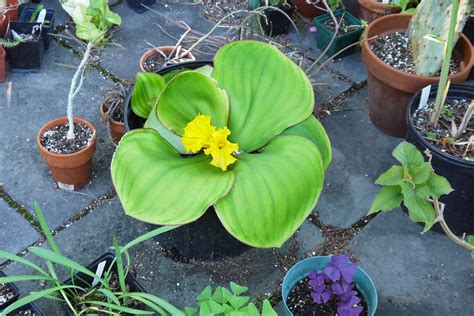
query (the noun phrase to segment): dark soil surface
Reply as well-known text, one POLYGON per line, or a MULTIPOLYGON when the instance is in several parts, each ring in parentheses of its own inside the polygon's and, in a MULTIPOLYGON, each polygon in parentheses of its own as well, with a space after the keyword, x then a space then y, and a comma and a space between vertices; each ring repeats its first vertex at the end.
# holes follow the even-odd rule
POLYGON ((434 104, 434 100, 430 100, 426 107, 417 110, 413 116, 412 120, 415 126, 424 138, 433 145, 442 151, 462 159, 468 159, 474 162, 474 145, 471 145, 468 149, 469 139, 474 136, 474 120, 471 119, 464 134, 458 140, 454 141, 451 136, 451 122, 453 118, 458 128, 469 105, 472 100, 458 99, 447 99, 445 102, 445 108, 441 114, 437 127, 429 127, 429 120, 434 104))
MULTIPOLYGON (((335 299, 330 300, 327 304, 322 304, 320 305, 315 302, 311 296, 312 289, 308 282, 309 282, 309 278, 304 279, 299 281, 291 291, 287 299, 286 303, 291 312, 296 316, 308 316, 312 315, 325 316, 330 316, 337 315, 337 307, 335 299)), ((361 316, 367 315, 367 304, 364 297, 359 294, 361 301, 359 305, 363 306, 364 309, 360 315, 361 316)))
MULTIPOLYGON (((360 26, 358 25, 353 25, 348 21, 344 17, 341 22, 341 17, 336 17, 340 25, 339 26, 338 35, 342 35, 348 33, 349 33, 360 28, 360 26)), ((335 24, 333 19, 331 18, 325 21, 324 20, 324 25, 331 31, 334 33, 336 29, 336 24, 335 24)))
POLYGON ((7 302, 12 299, 15 295, 14 290, 13 292, 12 288, 5 284, 0 284, 0 308, 7 302))
POLYGON ((67 140, 67 134, 69 127, 68 123, 54 126, 43 134, 41 141, 42 146, 46 148, 50 152, 61 154, 69 154, 77 152, 84 148, 92 141, 93 137, 93 131, 89 129, 86 125, 82 124, 78 124, 74 123, 74 127, 75 139, 71 140, 67 140))
MULTIPOLYGON (((415 65, 414 67, 412 52, 410 47, 408 34, 405 32, 395 32, 376 39, 371 43, 371 49, 380 59, 390 66, 400 70, 411 74, 415 74, 415 65)), ((459 61, 453 57, 450 66, 450 75, 457 73, 460 70, 459 61)))
POLYGON ((145 70, 149 72, 154 72, 162 68, 162 67, 165 63, 166 62, 164 57, 160 54, 157 54, 145 60, 144 65, 145 70))

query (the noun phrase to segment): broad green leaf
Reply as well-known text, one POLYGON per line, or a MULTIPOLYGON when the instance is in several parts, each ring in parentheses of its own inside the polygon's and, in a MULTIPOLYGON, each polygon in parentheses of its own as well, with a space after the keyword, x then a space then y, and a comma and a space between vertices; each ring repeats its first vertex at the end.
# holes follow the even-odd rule
POLYGON ((412 166, 420 166, 424 161, 423 156, 415 146, 408 142, 404 141, 397 146, 394 150, 392 154, 403 166, 411 167, 412 166))
POLYGON ((132 92, 131 103, 131 107, 134 113, 139 116, 143 118, 148 118, 150 112, 157 100, 166 84, 164 78, 154 73, 142 72, 138 72, 135 79, 135 84, 134 88, 132 92))
MULTIPOLYGON (((468 236, 468 243, 471 243, 469 244, 474 245, 474 235, 470 235, 472 236, 468 236)), ((474 261, 474 252, 471 252, 471 256, 474 261)))
POLYGON ((223 225, 229 233, 239 240, 249 245, 257 247, 280 247, 296 230, 303 222, 314 207, 321 191, 324 177, 324 168, 322 158, 319 151, 314 144, 305 138, 297 136, 278 137, 265 147, 261 153, 255 154, 240 154, 237 161, 232 169, 236 175, 236 181, 230 193, 215 204, 216 211, 223 225))
POLYGON ((302 122, 289 128, 284 131, 281 135, 290 135, 301 136, 306 138, 313 142, 319 150, 322 156, 324 168, 327 169, 332 159, 332 153, 331 144, 327 134, 324 129, 321 123, 312 115, 302 122))
POLYGON ((239 295, 247 291, 248 289, 248 288, 237 284, 233 282, 230 282, 230 288, 233 294, 235 295, 239 295))
POLYGON ((393 186, 397 185, 403 181, 404 172, 404 168, 400 166, 392 166, 389 170, 383 173, 379 176, 375 182, 376 184, 380 185, 389 186, 393 186))
POLYGON ((182 154, 188 154, 185 149, 182 143, 182 138, 166 128, 162 124, 157 117, 156 112, 156 104, 154 104, 149 116, 144 125, 144 128, 150 128, 156 131, 169 143, 179 152, 182 154))
POLYGON ((209 285, 205 287, 202 292, 198 295, 196 299, 198 302, 201 301, 208 300, 212 298, 212 289, 209 285))
POLYGON ((432 227, 435 222, 436 216, 435 211, 432 205, 423 198, 420 198, 414 188, 409 184, 405 183, 401 184, 403 197, 403 201, 408 210, 410 219, 415 222, 421 222, 425 224, 424 228, 423 233, 427 231, 432 227))
POLYGON ((431 195, 430 187, 426 184, 420 184, 415 186, 415 194, 418 198, 425 199, 429 198, 431 195))
POLYGON ((208 76, 195 71, 188 71, 179 74, 167 85, 159 99, 157 107, 157 114, 160 121, 166 128, 170 129, 176 134, 182 136, 186 125, 194 119, 199 114, 211 116, 211 125, 222 128, 227 126, 229 111, 229 100, 225 91, 217 87, 217 81, 208 76))
POLYGON ((212 77, 212 73, 214 69, 214 67, 210 65, 207 65, 200 67, 194 70, 209 77, 212 77))
POLYGON ((443 195, 449 194, 449 193, 453 191, 453 190, 450 184, 446 178, 435 174, 436 173, 431 173, 427 183, 430 189, 432 197, 438 199, 443 195))
POLYGON ((233 132, 230 136, 231 141, 239 144, 240 149, 246 152, 253 152, 266 144, 275 136, 281 133, 286 129, 303 121, 311 115, 314 105, 314 97, 311 83, 303 71, 275 47, 261 42, 251 41, 238 41, 223 46, 215 55, 213 76, 218 81, 218 85, 226 91, 230 100, 230 106, 229 129, 233 132))
POLYGON ((165 80, 166 83, 169 83, 175 77, 179 74, 186 71, 190 71, 190 69, 186 68, 178 68, 180 69, 173 70, 162 75, 162 76, 165 80))
POLYGON ((110 24, 120 25, 121 23, 121 19, 120 15, 117 14, 109 10, 104 16, 104 19, 110 24))
POLYGON ((393 186, 386 186, 381 189, 376 196, 373 201, 370 209, 368 215, 375 213, 379 211, 390 211, 395 208, 400 207, 403 197, 401 193, 401 188, 397 184, 393 186))
POLYGON ((232 171, 223 172, 210 164, 211 157, 202 155, 183 157, 156 132, 150 129, 142 129, 129 132, 123 137, 114 154, 111 166, 112 180, 126 214, 142 221, 160 225, 178 225, 188 223, 196 220, 203 215, 207 208, 229 192, 234 182, 235 177, 232 171))
POLYGON ((89 22, 85 22, 78 25, 77 24, 76 30, 76 34, 79 38, 84 40, 88 42, 97 41, 99 41, 105 34, 106 33, 96 27, 93 23, 89 22))
POLYGON ((272 307, 268 299, 265 299, 263 303, 262 310, 262 316, 277 316, 277 314, 272 307))
POLYGON ((408 167, 409 173, 414 183, 417 184, 425 183, 429 178, 432 171, 431 164, 432 163, 427 162, 423 162, 420 166, 416 167, 408 167))

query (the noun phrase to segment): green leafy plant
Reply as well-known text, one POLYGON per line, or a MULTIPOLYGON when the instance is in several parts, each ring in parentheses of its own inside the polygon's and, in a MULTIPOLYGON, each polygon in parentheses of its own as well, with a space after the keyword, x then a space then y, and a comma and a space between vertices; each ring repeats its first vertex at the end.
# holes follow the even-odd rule
POLYGON ((110 265, 101 275, 64 256, 61 252, 50 231, 39 205, 35 203, 34 208, 43 233, 52 251, 38 247, 28 247, 29 252, 43 261, 46 266, 46 270, 28 259, 0 250, 0 258, 13 261, 33 270, 37 274, 0 277, 0 284, 29 281, 39 281, 49 284, 49 288, 36 292, 30 293, 0 312, 0 316, 8 315, 12 311, 38 299, 45 298, 63 302, 74 315, 89 315, 99 313, 118 315, 124 314, 143 315, 184 315, 183 312, 159 297, 147 293, 128 291, 125 281, 131 266, 130 257, 128 250, 142 242, 175 228, 171 226, 158 228, 135 239, 124 246, 120 246, 114 237, 113 242, 113 247, 115 258, 110 265), (74 281, 70 284, 65 284, 57 277, 57 266, 64 268, 74 278, 76 274, 81 273, 95 280, 90 284, 81 278, 81 284, 86 282, 87 286, 80 285, 74 281), (114 278, 118 279, 119 287, 115 288, 112 284, 114 278), (139 309, 131 302, 143 305, 147 310, 139 309), (116 271, 112 270, 115 265, 116 271))
MULTIPOLYGON (((394 150, 392 154, 401 165, 396 165, 380 175, 375 183, 383 186, 372 202, 368 215, 382 211, 390 211, 395 208, 400 207, 402 203, 408 210, 410 219, 414 222, 421 222, 425 225, 423 233, 427 231, 438 221, 448 237, 461 246, 473 252, 472 255, 474 260, 474 236, 469 236, 467 241, 456 236, 449 228, 444 219, 443 213, 444 205, 438 201, 441 196, 448 194, 453 190, 446 178, 436 174, 432 168, 430 160, 425 162, 424 158, 420 151, 413 145, 407 142, 401 142, 394 150)), ((431 154, 427 153, 429 158, 431 154)))
POLYGON ((277 316, 270 303, 268 300, 264 299, 261 314, 253 302, 249 302, 249 296, 242 296, 248 289, 247 287, 241 286, 231 281, 229 289, 219 286, 213 292, 211 286, 207 286, 196 298, 198 308, 185 307, 186 315, 194 315, 197 313, 200 315, 231 316, 235 315, 248 316, 277 316))
POLYGON ((416 9, 417 8, 413 7, 408 8, 408 5, 411 4, 414 6, 415 6, 418 4, 418 0, 393 0, 392 3, 394 5, 400 8, 400 13, 407 14, 414 14, 416 13, 416 9))
POLYGON ((126 214, 146 222, 162 225, 183 224, 198 220, 211 205, 228 232, 242 242, 257 247, 280 247, 297 229, 315 206, 323 185, 324 173, 331 160, 330 142, 321 124, 312 114, 314 99, 311 83, 302 70, 275 47, 264 43, 252 41, 240 41, 223 46, 216 55, 213 68, 181 72, 168 82, 157 74, 139 74, 132 96, 132 109, 138 115, 146 119, 145 128, 127 133, 119 144, 112 160, 112 179, 126 214))

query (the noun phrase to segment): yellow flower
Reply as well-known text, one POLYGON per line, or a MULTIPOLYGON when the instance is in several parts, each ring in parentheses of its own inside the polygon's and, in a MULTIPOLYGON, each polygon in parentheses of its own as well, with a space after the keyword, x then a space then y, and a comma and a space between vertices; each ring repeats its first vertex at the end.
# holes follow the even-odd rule
POLYGON ((217 129, 213 134, 208 148, 203 151, 207 155, 212 155, 212 159, 211 164, 222 169, 222 171, 227 171, 227 166, 233 163, 237 160, 232 154, 238 150, 239 148, 238 144, 232 143, 227 140, 227 138, 232 132, 227 128, 223 128, 221 129, 217 129))
POLYGON ((206 115, 197 115, 192 121, 188 123, 184 129, 184 133, 182 138, 182 142, 187 152, 195 153, 199 151, 203 148, 207 148, 212 136, 216 129, 215 127, 211 125, 211 117, 206 115))

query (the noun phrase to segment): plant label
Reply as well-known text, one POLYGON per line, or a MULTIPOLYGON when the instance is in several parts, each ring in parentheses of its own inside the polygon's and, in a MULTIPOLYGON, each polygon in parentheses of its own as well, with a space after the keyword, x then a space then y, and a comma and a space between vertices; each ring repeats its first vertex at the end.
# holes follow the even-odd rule
POLYGON ((423 108, 427 106, 428 100, 430 93, 431 89, 431 85, 429 85, 424 88, 423 89, 421 93, 420 100, 418 108, 423 108))
POLYGON ((95 273, 98 277, 94 278, 93 283, 92 281, 92 286, 96 286, 99 282, 99 278, 101 278, 104 271, 105 265, 106 265, 106 261, 105 260, 101 262, 98 265, 95 273))

